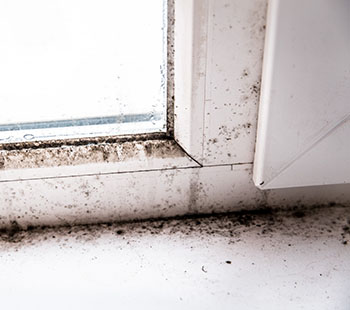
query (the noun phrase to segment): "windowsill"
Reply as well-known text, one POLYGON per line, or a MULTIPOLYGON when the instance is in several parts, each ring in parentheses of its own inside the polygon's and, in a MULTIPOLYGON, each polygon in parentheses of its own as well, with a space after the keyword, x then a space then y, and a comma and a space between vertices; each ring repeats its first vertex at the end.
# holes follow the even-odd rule
POLYGON ((240 310, 257 309, 347 309, 350 302, 349 287, 350 271, 350 245, 349 224, 350 208, 334 207, 300 212, 260 213, 251 212, 210 217, 149 221, 123 224, 99 225, 50 229, 35 229, 30 231, 0 235, 0 263, 2 304, 5 309, 99 309, 104 308, 145 309, 232 309, 233 305, 240 310))
POLYGON ((192 159, 173 139, 169 139, 166 134, 160 134, 121 136, 113 138, 106 138, 102 137, 86 141, 72 140, 63 141, 63 145, 54 141, 36 142, 24 144, 18 149, 11 149, 17 146, 13 144, 1 145, 5 150, 2 151, 1 158, 0 182, 7 182, 19 180, 26 180, 75 176, 110 174, 140 171, 150 171, 179 168, 199 167, 199 164, 192 159))

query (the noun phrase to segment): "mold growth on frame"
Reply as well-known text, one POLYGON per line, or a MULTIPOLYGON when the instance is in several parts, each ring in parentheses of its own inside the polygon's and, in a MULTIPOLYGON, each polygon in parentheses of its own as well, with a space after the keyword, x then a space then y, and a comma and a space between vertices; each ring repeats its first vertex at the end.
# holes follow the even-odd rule
POLYGON ((175 15, 175 9, 174 0, 164 0, 167 4, 167 65, 167 135, 173 138, 174 134, 174 114, 175 94, 174 89, 175 85, 174 70, 174 55, 175 51, 174 44, 175 15))

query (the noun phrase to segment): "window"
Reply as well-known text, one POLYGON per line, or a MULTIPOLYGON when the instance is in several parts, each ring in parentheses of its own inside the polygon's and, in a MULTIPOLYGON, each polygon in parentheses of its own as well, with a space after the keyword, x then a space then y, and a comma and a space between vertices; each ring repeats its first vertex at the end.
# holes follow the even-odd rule
MULTIPOLYGON (((9 112, 0 117, 0 132, 2 136, 0 182, 10 182, 96 175, 200 166, 198 162, 182 148, 181 132, 186 132, 194 126, 188 123, 184 112, 178 113, 177 138, 174 139, 174 71, 179 81, 176 92, 182 109, 193 104, 189 97, 192 72, 182 71, 183 63, 192 59, 192 32, 187 33, 183 27, 192 26, 191 7, 177 0, 177 5, 186 9, 182 18, 174 25, 175 2, 159 0, 147 4, 140 0, 127 4, 123 1, 106 0, 102 2, 90 1, 84 7, 80 1, 43 3, 38 0, 27 11, 33 13, 28 21, 28 36, 22 36, 23 22, 17 31, 19 38, 2 32, 2 40, 9 39, 4 53, 15 50, 18 44, 35 58, 34 65, 23 50, 8 57, 14 66, 19 58, 24 74, 16 84, 15 77, 7 80, 4 72, 1 79, 10 86, 0 89, 0 96, 10 101, 5 105, 9 112), (179 52, 174 56, 174 46, 175 26, 180 30, 177 44, 179 52), (57 57, 59 62, 52 65, 55 72, 50 72, 49 63, 57 57), (41 25, 47 22, 50 29, 41 31, 41 25), (36 10, 42 4, 47 16, 36 10), (57 26, 67 24, 70 29, 62 30, 57 26), (17 91, 16 86, 21 85, 26 91, 17 91), (174 67, 174 58, 178 60, 177 70, 174 67), (45 59, 49 47, 52 53, 45 59), (34 78, 30 81, 31 75, 35 70, 34 78), (35 63, 39 64, 36 72, 35 63), (27 100, 29 105, 22 105, 27 100), (31 22, 37 14, 38 18, 31 22), (27 79, 31 85, 26 85, 27 79)), ((11 12, 17 12, 13 3, 4 6, 3 23, 16 29, 18 20, 11 20, 11 12)), ((185 141, 184 146, 192 149, 185 141)))
POLYGON ((127 1, 104 0, 100 1, 92 0, 46 1, 40 0, 26 1, 17 1, 1 1, 0 6, 0 86, 0 102, 3 110, 0 116, 0 143, 6 143, 117 135, 166 131, 167 29, 167 0, 145 1, 141 0, 127 1))
POLYGON ((260 80, 262 51, 265 17, 265 1, 257 0, 242 2, 238 5, 227 6, 226 2, 201 0, 168 0, 168 22, 167 45, 168 59, 167 76, 167 131, 144 134, 58 139, 0 144, 0 208, 3 216, 0 221, 3 225, 10 225, 15 221, 19 226, 68 224, 148 218, 202 212, 222 212, 247 205, 256 205, 264 202, 265 197, 256 189, 251 180, 251 173, 255 135, 255 124, 257 103, 256 84, 260 80))

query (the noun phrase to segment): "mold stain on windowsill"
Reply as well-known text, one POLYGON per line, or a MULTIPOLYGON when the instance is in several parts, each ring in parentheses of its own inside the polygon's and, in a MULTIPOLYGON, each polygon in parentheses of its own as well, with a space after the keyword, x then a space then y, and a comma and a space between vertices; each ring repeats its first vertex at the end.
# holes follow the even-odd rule
POLYGON ((139 309, 141 302, 144 309, 232 309, 232 304, 241 309, 265 309, 265 304, 271 309, 299 309, 306 306, 311 309, 348 309, 349 299, 347 287, 349 283, 349 270, 350 208, 331 206, 304 210, 301 206, 287 211, 272 211, 268 209, 250 212, 149 220, 135 222, 52 228, 31 228, 27 231, 20 231, 14 226, 12 230, 0 232, 0 270, 2 277, 2 302, 6 309, 43 309, 54 299, 54 309, 67 308, 67 299, 70 307, 76 301, 77 308, 96 309, 102 305, 115 305, 118 296, 117 304, 129 309, 139 309), (25 306, 17 306, 20 301, 25 306))
POLYGON ((0 169, 19 169, 34 168, 53 167, 88 164, 93 163, 108 163, 125 162, 129 160, 143 160, 149 158, 178 158, 184 156, 184 152, 174 140, 164 135, 160 136, 156 135, 154 139, 150 136, 138 137, 139 136, 121 137, 115 141, 108 139, 99 138, 86 144, 84 140, 80 141, 66 141, 60 146, 57 142, 33 143, 26 145, 10 146, 2 145, 2 149, 0 149, 0 169), (140 139, 142 138, 150 138, 148 139, 140 139))
POLYGON ((196 215, 180 217, 99 224, 53 227, 38 227, 28 226, 26 230, 22 230, 15 220, 10 228, 0 230, 0 252, 10 248, 19 249, 24 246, 39 244, 48 240, 53 240, 58 243, 66 245, 71 241, 88 242, 107 236, 111 238, 121 238, 125 240, 134 241, 144 236, 171 235, 176 235, 180 238, 189 238, 193 237, 205 240, 214 239, 218 237, 225 239, 228 244, 244 242, 247 234, 252 234, 259 238, 268 238, 272 244, 275 237, 284 235, 286 239, 297 238, 314 240, 325 239, 335 239, 344 246, 350 245, 350 208, 336 205, 332 205, 325 207, 316 207, 304 209, 300 206, 288 210, 270 209, 260 209, 252 211, 243 211, 231 213, 207 215, 196 215))

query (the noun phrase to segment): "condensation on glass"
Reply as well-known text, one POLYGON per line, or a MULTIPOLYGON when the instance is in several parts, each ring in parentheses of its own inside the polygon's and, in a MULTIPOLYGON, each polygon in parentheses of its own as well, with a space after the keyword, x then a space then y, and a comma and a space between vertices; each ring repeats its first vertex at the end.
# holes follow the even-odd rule
POLYGON ((0 143, 103 136, 166 131, 166 106, 167 48, 167 0, 135 0, 131 1, 117 0, 7 0, 0 3, 0 143))

